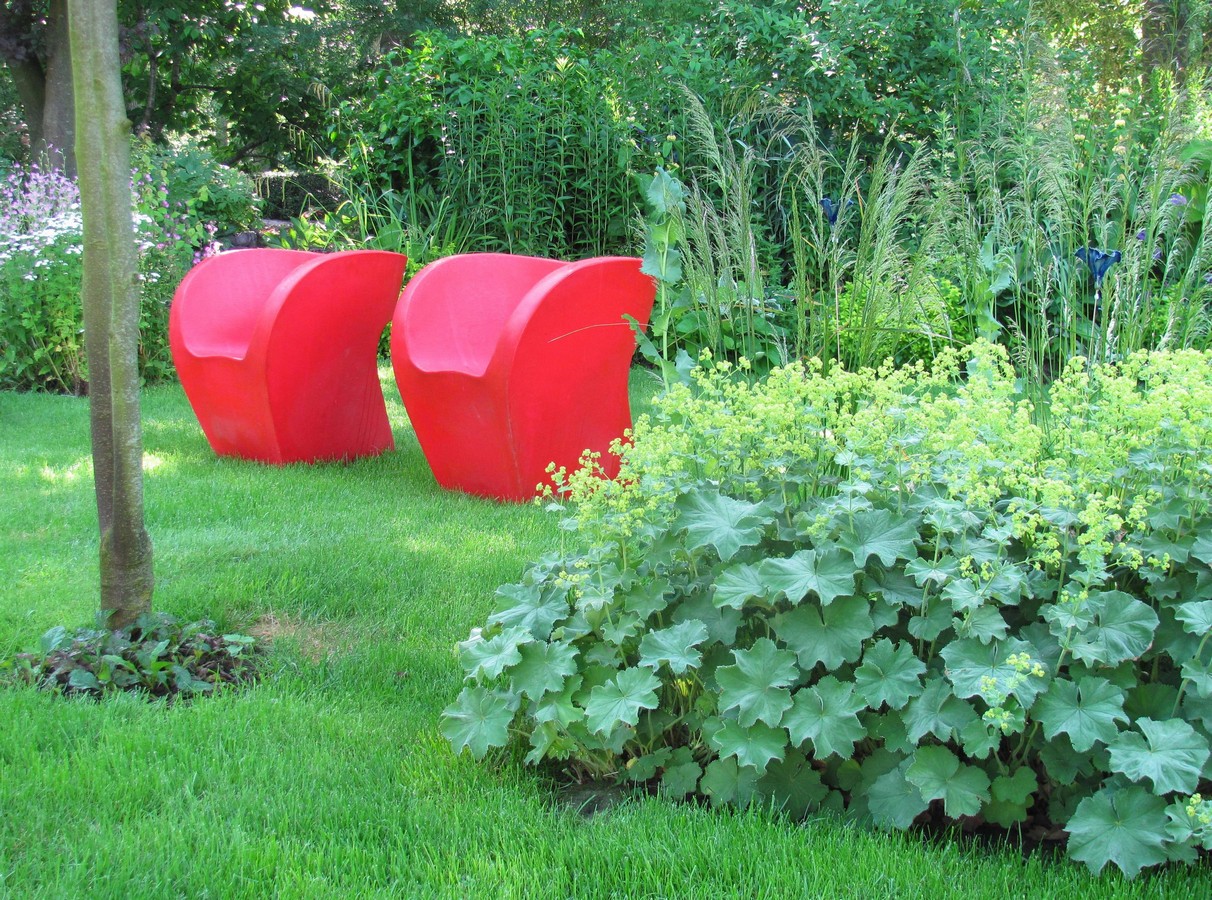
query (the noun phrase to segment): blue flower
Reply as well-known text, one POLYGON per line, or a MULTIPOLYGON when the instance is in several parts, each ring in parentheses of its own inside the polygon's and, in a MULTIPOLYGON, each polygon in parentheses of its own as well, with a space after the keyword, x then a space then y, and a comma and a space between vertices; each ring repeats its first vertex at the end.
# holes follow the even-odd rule
POLYGON ((1168 200, 1172 205, 1179 206, 1184 206, 1188 204, 1188 199, 1182 195, 1177 193, 1172 193, 1168 200))
MULTIPOLYGON (((828 223, 831 227, 835 225, 842 205, 830 198, 825 197, 820 200, 821 205, 824 210, 826 217, 828 223)), ((845 207, 852 207, 856 202, 852 199, 846 202, 845 207)))
POLYGON ((1142 228, 1135 235, 1137 240, 1142 242, 1146 240, 1146 229, 1142 228))
POLYGON ((1075 253, 1076 257, 1086 263, 1095 279, 1096 287, 1100 287, 1104 277, 1111 265, 1122 259, 1122 253, 1117 250, 1106 252, 1094 247, 1080 248, 1075 253))

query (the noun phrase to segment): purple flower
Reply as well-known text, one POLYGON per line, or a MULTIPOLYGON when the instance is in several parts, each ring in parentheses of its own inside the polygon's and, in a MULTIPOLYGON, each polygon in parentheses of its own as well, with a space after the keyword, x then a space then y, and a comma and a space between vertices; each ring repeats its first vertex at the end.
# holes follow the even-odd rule
POLYGON ((1188 201, 1183 195, 1176 193, 1172 193, 1168 201, 1173 205, 1178 206, 1183 206, 1187 205, 1188 201))
POLYGON ((1136 239, 1143 242, 1146 238, 1146 230, 1142 227, 1135 235, 1136 239))
POLYGON ((1163 256, 1162 249, 1158 248, 1153 251, 1152 257, 1154 261, 1160 261, 1163 256))
POLYGON ((1212 285, 1212 272, 1208 272, 1210 273, 1206 273, 1203 279, 1206 284, 1212 285))

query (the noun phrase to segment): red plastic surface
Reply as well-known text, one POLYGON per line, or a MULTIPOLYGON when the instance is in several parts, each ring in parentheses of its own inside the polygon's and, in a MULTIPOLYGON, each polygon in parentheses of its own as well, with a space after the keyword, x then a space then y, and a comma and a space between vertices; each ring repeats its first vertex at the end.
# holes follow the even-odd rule
POLYGON ((392 319, 392 360, 397 383, 421 447, 439 485, 497 499, 522 501, 534 498, 537 484, 549 482, 548 463, 574 470, 586 448, 600 453, 607 477, 617 475, 617 460, 606 451, 631 424, 627 376, 636 341, 624 314, 647 326, 655 296, 655 281, 641 273, 638 258, 604 257, 569 263, 540 258, 486 253, 451 256, 426 266, 409 283, 392 319))
POLYGON ((393 441, 377 371, 377 344, 398 300, 406 261, 403 255, 381 251, 350 251, 328 254, 276 249, 249 249, 218 254, 193 267, 176 290, 170 314, 170 346, 181 384, 215 453, 276 464, 355 458, 392 449, 393 441))

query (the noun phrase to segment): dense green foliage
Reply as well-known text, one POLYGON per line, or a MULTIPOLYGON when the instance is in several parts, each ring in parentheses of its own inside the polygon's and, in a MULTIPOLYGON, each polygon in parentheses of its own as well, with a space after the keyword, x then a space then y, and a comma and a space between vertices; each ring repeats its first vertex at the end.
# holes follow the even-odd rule
POLYGON ((139 691, 152 698, 209 693, 221 684, 248 684, 256 679, 256 640, 240 634, 216 634, 215 623, 205 620, 182 624, 166 613, 144 613, 132 625, 116 630, 83 629, 71 635, 60 625, 43 635, 38 652, 20 654, 0 661, 0 680, 29 684, 69 694, 99 695, 108 690, 139 691))
POLYGON ((774 802, 797 815, 827 808, 886 827, 906 828, 926 817, 1047 833, 1064 826, 1069 854, 1098 873, 1110 862, 1128 874, 1212 847, 1208 807, 1212 681, 1208 675, 1212 603, 1198 599, 1212 580, 1212 356, 1195 352, 1135 354, 1119 365, 1088 368, 1076 358, 1053 386, 1047 411, 1021 398, 1005 351, 981 344, 941 354, 932 367, 858 372, 791 366, 754 385, 733 378, 725 362, 658 400, 656 414, 638 422, 617 482, 601 482, 587 468, 569 476, 574 544, 533 564, 522 581, 499 589, 500 605, 459 649, 467 684, 442 721, 451 744, 480 756, 517 736, 527 738, 530 764, 553 760, 580 772, 646 783, 671 796, 704 795, 716 803, 774 802))
MULTIPOLYGON (((80 393, 87 389, 87 366, 84 358, 80 300, 82 236, 78 189, 74 181, 56 172, 14 166, 0 184, 0 388, 80 393)), ((174 290, 194 262, 217 249, 216 237, 249 227, 258 214, 248 176, 218 164, 209 152, 189 143, 173 150, 140 143, 133 154, 132 182, 141 292, 139 366, 144 382, 160 381, 174 374, 168 343, 168 311, 174 290)))
MULTIPOLYGON (((1020 896, 1107 900, 1208 896, 1212 889, 1209 866, 1175 868, 1129 883, 1117 876, 1092 879, 1084 868, 982 842, 923 842, 917 835, 859 829, 827 814, 801 825, 754 807, 713 809, 613 791, 568 790, 512 759, 482 765, 452 753, 438 730, 440 711, 458 693, 462 672, 453 648, 494 609, 493 591, 559 540, 558 520, 532 505, 502 505, 445 491, 434 485, 386 369, 382 370, 397 450, 352 464, 275 467, 214 458, 178 385, 148 387, 143 397, 148 527, 157 543, 157 606, 184 621, 213 618, 220 633, 253 633, 267 649, 255 687, 222 691, 202 702, 149 703, 117 691, 100 702, 70 700, 28 687, 0 687, 0 788, 0 893, 35 900, 94 895, 156 900, 165 897, 521 897, 551 900, 660 896, 694 900, 806 897, 1003 900, 1020 896)), ((96 610, 96 567, 79 562, 96 529, 88 455, 88 404, 80 398, 0 391, 0 639, 0 657, 37 649, 39 635, 57 624, 90 622, 96 610)), ((632 409, 646 410, 654 379, 637 371, 632 409)))

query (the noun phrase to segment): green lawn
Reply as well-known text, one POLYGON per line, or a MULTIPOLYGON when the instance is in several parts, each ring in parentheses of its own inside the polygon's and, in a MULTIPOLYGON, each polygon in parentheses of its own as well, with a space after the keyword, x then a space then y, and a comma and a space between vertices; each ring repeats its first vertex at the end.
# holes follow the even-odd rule
MULTIPOLYGON (((719 811, 636 797, 590 817, 575 810, 576 801, 518 763, 477 764, 454 755, 436 727, 440 711, 458 693, 460 672, 453 646, 488 616, 497 584, 516 579, 527 561, 558 545, 557 521, 534 507, 504 506, 437 490, 395 397, 390 406, 398 447, 392 454, 350 465, 274 468, 213 457, 178 387, 160 387, 145 392, 146 513, 156 552, 156 607, 185 619, 212 617, 224 628, 274 637, 264 682, 251 690, 167 708, 126 696, 101 703, 65 700, 26 689, 0 690, 0 897, 200 898, 277 897, 975 897, 1212 897, 1212 870, 1170 871, 1126 883, 1116 872, 1094 879, 1081 866, 956 845, 928 846, 915 836, 864 832, 827 817, 795 825, 760 812, 719 811)), ((46 628, 91 623, 97 599, 95 515, 88 452, 87 402, 75 398, 0 394, 0 655, 32 648, 46 628)))

